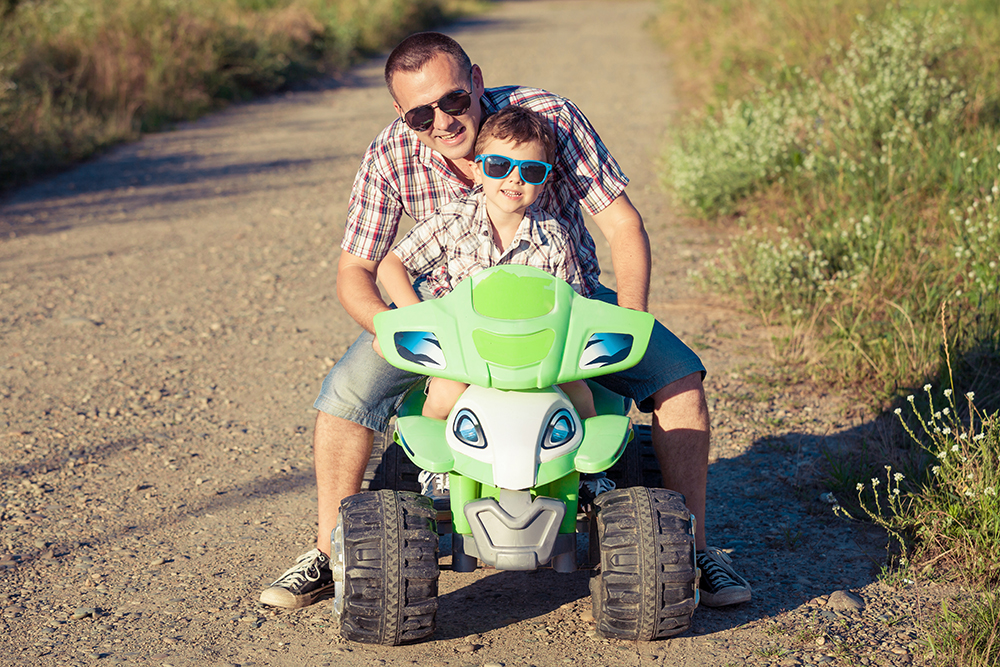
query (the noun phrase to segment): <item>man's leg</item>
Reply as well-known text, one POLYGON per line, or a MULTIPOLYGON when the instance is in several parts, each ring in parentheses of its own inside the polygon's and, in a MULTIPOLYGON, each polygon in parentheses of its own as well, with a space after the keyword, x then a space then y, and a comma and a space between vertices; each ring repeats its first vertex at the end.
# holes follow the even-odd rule
POLYGON ((331 533, 336 524, 341 500, 359 491, 372 448, 373 431, 385 429, 401 398, 414 383, 422 380, 421 376, 396 369, 372 351, 372 335, 364 332, 327 375, 314 406, 318 411, 313 439, 314 463, 317 485, 318 525, 315 548, 299 556, 295 564, 267 587, 260 595, 261 603, 286 608, 296 608, 310 605, 332 594, 334 587, 330 565, 331 533))
POLYGON ((371 454, 373 442, 373 431, 346 419, 329 415, 321 411, 317 415, 313 440, 314 460, 317 488, 318 526, 316 547, 328 557, 331 552, 331 534, 336 525, 340 504, 344 498, 359 492, 365 470, 371 454))
POLYGON ((710 421, 701 375, 699 371, 671 383, 653 394, 654 415, 652 435, 653 445, 662 474, 664 487, 684 494, 687 507, 696 518, 695 542, 697 554, 697 565, 701 569, 700 596, 703 605, 718 607, 749 601, 752 595, 750 584, 731 567, 731 559, 724 551, 706 545, 705 530, 707 474, 710 442, 710 421))
POLYGON ((700 373, 694 373, 662 388, 653 395, 653 419, 652 442, 663 478, 663 487, 682 493, 685 497, 687 508, 696 516, 696 549, 704 549, 706 544, 705 535, 706 494, 710 433, 709 415, 700 373))

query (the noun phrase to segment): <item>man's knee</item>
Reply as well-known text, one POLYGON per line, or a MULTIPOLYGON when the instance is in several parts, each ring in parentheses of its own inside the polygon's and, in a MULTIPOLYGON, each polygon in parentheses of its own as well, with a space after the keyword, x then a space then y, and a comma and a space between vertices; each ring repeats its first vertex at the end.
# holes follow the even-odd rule
POLYGON ((313 439, 314 449, 325 450, 329 448, 336 442, 349 442, 353 440, 363 443, 370 440, 373 434, 371 430, 357 423, 331 415, 320 410, 317 414, 313 439))
POLYGON ((682 418, 686 421, 694 419, 708 427, 708 409, 701 372, 696 372, 677 380, 663 387, 653 394, 654 412, 658 415, 669 417, 673 420, 682 418))

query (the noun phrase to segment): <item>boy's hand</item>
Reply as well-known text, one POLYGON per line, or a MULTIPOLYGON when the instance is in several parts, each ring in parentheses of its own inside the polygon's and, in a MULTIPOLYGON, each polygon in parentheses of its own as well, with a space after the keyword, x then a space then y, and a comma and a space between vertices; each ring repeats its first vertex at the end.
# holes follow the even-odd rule
POLYGON ((380 345, 377 337, 373 338, 372 347, 377 354, 384 359, 384 354, 382 353, 380 345))

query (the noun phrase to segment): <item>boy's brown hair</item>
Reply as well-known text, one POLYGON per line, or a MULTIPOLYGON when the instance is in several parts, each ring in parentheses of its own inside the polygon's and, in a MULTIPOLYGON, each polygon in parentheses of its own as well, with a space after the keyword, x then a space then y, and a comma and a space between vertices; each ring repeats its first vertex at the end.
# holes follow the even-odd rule
POLYGON ((494 139, 510 141, 517 145, 528 143, 538 143, 543 147, 547 163, 554 164, 556 149, 556 140, 554 131, 548 121, 541 114, 520 106, 510 105, 485 119, 479 131, 475 148, 475 154, 481 154, 487 142, 494 139))

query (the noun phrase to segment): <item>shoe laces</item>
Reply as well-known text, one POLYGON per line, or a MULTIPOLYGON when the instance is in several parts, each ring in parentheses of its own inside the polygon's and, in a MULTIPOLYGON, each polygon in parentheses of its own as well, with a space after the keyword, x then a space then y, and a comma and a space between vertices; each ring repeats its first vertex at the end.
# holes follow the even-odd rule
POLYGON ((580 486, 587 488, 593 497, 614 489, 616 488, 614 481, 608 478, 601 473, 602 476, 596 477, 581 478, 580 486))
POLYGON ((720 560, 727 564, 732 562, 732 559, 724 552, 717 548, 709 547, 703 552, 698 554, 698 565, 702 570, 706 577, 712 584, 715 588, 719 589, 734 586, 743 586, 743 584, 736 580, 723 565, 717 561, 720 560))
POLYGON ((321 576, 321 563, 324 556, 317 548, 298 557, 295 565, 290 568, 270 585, 275 586, 279 585, 285 586, 299 586, 308 581, 318 581, 321 576))

